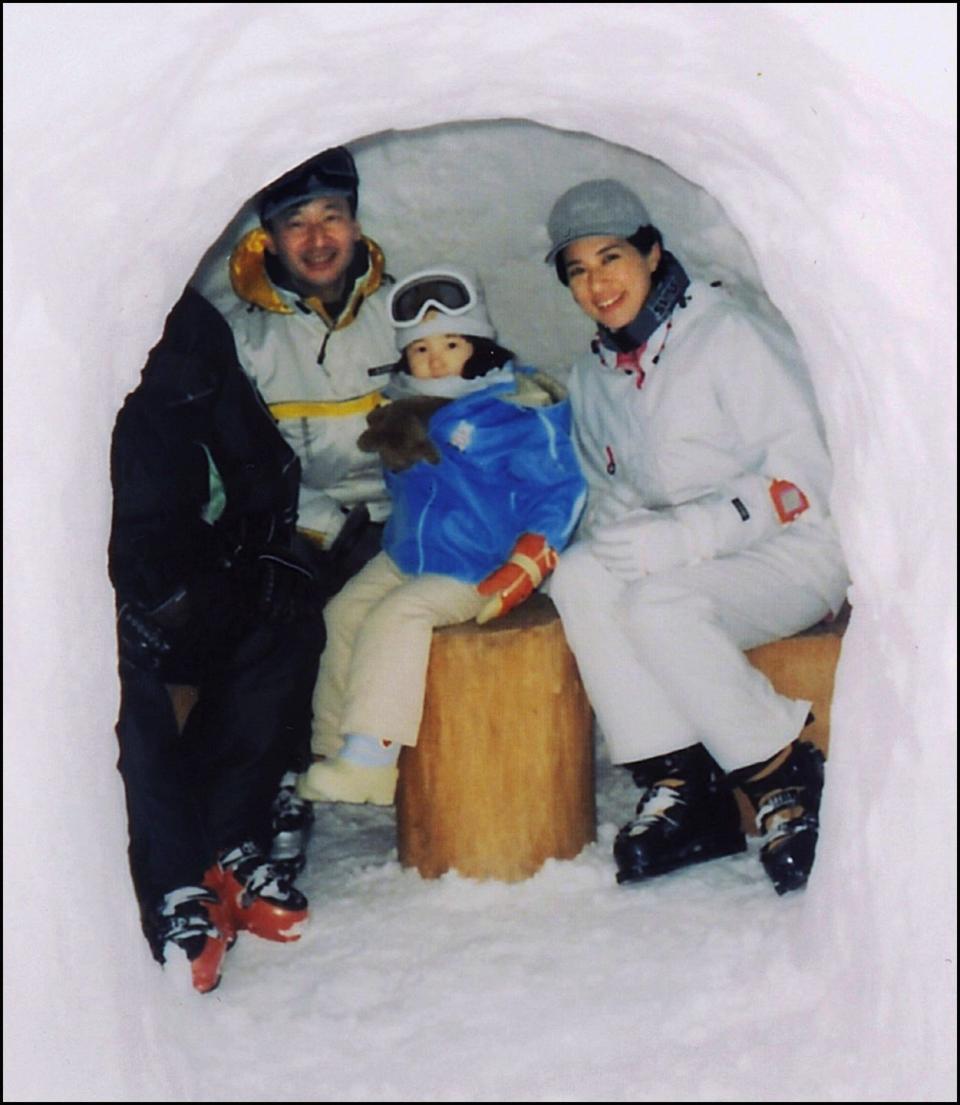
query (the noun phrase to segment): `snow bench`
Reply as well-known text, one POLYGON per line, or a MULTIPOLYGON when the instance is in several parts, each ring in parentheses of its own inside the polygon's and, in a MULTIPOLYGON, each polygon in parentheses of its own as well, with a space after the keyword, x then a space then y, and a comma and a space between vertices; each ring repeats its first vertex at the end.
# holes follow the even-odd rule
MULTIPOLYGON (((437 630, 433 637, 423 721, 416 747, 402 751, 397 799, 398 852, 401 863, 432 879, 451 869, 469 877, 516 881, 530 877, 549 858, 572 858, 595 838, 594 767, 591 711, 553 604, 540 593, 506 617, 482 627, 469 623, 437 630)), ((795 637, 761 646, 745 654, 783 694, 812 701, 815 721, 805 732, 826 753, 834 676, 846 615, 795 637)), ((745 830, 753 831, 753 813, 745 797, 740 795, 745 830)))

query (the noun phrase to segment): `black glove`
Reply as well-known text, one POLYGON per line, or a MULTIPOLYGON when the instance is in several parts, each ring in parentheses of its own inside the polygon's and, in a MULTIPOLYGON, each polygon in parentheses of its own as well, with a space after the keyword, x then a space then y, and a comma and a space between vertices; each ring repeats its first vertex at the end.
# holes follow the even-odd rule
POLYGON ((258 553, 257 609, 262 618, 272 624, 287 624, 311 613, 315 604, 317 592, 315 572, 309 562, 289 548, 279 545, 267 545, 258 553))
POLYGON ((153 671, 158 670, 172 651, 177 631, 185 625, 189 617, 190 605, 185 587, 179 588, 169 598, 152 607, 134 600, 123 602, 119 607, 117 614, 118 635, 121 653, 138 667, 153 671))
POLYGON ((370 523, 369 510, 365 504, 359 504, 349 511, 340 531, 328 550, 330 559, 334 561, 347 559, 363 537, 364 532, 370 523))

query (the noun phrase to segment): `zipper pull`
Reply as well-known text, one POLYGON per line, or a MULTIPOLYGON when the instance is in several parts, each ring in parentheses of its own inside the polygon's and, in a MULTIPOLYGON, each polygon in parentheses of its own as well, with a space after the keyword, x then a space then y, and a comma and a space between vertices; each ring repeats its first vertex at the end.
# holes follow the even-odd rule
POLYGON ((331 331, 327 331, 322 344, 316 361, 317 365, 322 365, 324 361, 326 348, 330 337, 331 331))
POLYGON ((605 448, 607 459, 606 472, 611 476, 615 475, 617 469, 616 460, 611 446, 607 445, 605 448))

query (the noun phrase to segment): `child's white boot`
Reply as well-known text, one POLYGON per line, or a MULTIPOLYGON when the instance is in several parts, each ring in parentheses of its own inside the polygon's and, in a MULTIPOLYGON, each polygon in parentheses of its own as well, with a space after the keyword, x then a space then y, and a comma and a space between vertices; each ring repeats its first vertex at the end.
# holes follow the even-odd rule
POLYGON ((402 746, 393 742, 386 742, 360 735, 351 734, 346 737, 339 759, 315 762, 298 780, 297 791, 300 797, 314 801, 365 803, 387 806, 393 803, 398 776, 397 760, 402 746))

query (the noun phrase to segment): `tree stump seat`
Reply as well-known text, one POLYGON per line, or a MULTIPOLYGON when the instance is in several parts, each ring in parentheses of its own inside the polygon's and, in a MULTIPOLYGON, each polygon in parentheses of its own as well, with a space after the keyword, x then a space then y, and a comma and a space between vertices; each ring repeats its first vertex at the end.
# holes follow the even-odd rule
POLYGON ((538 593, 506 616, 484 626, 471 622, 435 630, 430 657, 424 713, 416 747, 402 750, 397 797, 398 852, 401 863, 432 879, 452 869, 467 877, 515 882, 532 876, 548 858, 574 858, 596 835, 592 713, 552 602, 538 593))

